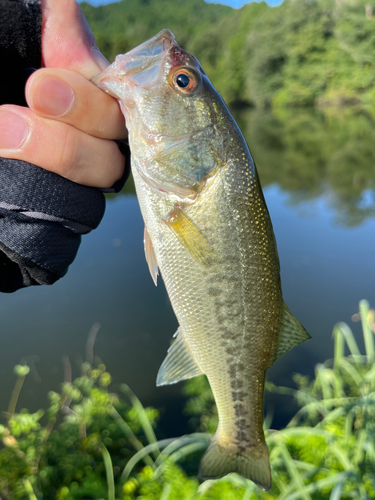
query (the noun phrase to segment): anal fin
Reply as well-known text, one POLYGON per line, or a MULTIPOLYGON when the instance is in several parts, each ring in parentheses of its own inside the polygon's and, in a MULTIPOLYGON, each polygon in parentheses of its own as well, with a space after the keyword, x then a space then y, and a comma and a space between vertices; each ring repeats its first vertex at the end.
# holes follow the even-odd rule
POLYGON ((158 266, 153 246, 151 239, 147 230, 146 225, 144 228, 144 248, 146 260, 148 265, 151 276, 156 286, 157 286, 158 266))
POLYGON ((310 339, 311 337, 307 332, 300 322, 295 318, 289 310, 285 303, 284 305, 284 314, 279 336, 278 347, 275 358, 275 362, 278 359, 295 346, 305 341, 310 339))
POLYGON ((203 372, 196 362, 184 337, 180 327, 175 334, 176 340, 169 349, 168 353, 161 366, 158 373, 156 385, 158 386, 171 384, 203 374, 203 372))

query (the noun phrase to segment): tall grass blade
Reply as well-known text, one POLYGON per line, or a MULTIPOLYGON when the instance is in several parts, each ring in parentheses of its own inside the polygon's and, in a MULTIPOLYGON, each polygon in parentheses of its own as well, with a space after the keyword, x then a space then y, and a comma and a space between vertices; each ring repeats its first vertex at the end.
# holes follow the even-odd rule
POLYGON ((207 480, 198 486, 198 494, 199 496, 203 496, 216 482, 216 480, 207 480))
POLYGON ((374 464, 375 462, 375 447, 373 442, 369 440, 370 441, 366 441, 363 446, 368 456, 372 461, 374 464))
POLYGON ((36 495, 30 482, 28 479, 24 479, 23 481, 25 489, 28 495, 29 499, 30 500, 38 500, 36 495))
MULTIPOLYGON (((135 454, 128 462, 123 471, 122 475, 122 479, 125 481, 128 479, 133 469, 137 463, 155 450, 159 450, 166 446, 175 440, 175 437, 170 439, 162 440, 157 443, 153 443, 148 445, 144 447, 135 454)), ((152 468, 154 471, 155 466, 152 461, 152 468)))
MULTIPOLYGON (((145 410, 143 406, 140 401, 133 392, 126 384, 122 384, 121 387, 122 392, 128 397, 132 405, 137 411, 141 425, 145 434, 149 444, 157 443, 157 439, 151 424, 148 418, 145 410)), ((160 450, 156 447, 153 452, 155 459, 160 454, 160 450)))
MULTIPOLYGON (((337 420, 340 416, 345 415, 346 411, 344 407, 338 407, 340 408, 336 408, 328 413, 315 427, 318 428, 326 426, 329 422, 337 420)), ((341 404, 347 404, 347 399, 346 401, 343 397, 343 403, 341 404)), ((336 400, 331 400, 334 401, 336 400)))
POLYGON ((370 308, 368 301, 362 299, 359 303, 359 309, 361 320, 364 339, 366 353, 368 362, 372 362, 374 359, 374 335, 368 323, 368 316, 370 308))
MULTIPOLYGON (((135 454, 127 463, 122 474, 122 479, 127 480, 136 464, 148 454, 153 452, 155 449, 162 450, 165 448, 165 452, 159 456, 156 462, 158 463, 162 462, 167 455, 166 453, 167 449, 171 452, 170 450, 174 451, 178 448, 194 443, 200 443, 200 448, 204 448, 210 440, 211 435, 207 433, 195 433, 188 436, 184 436, 180 438, 172 438, 158 441, 157 443, 153 443, 146 446, 135 454), (176 442, 176 447, 174 446, 176 442)), ((153 464, 153 468, 155 471, 155 465, 153 464)))
POLYGON ((110 454, 104 444, 101 441, 100 446, 104 462, 107 480, 108 490, 108 500, 115 500, 115 486, 113 470, 112 462, 110 454))
MULTIPOLYGON (((302 476, 299 472, 288 450, 284 444, 279 444, 281 453, 285 461, 285 463, 294 482, 301 496, 305 500, 312 500, 308 492, 303 491, 305 486, 303 481, 302 476)), ((282 499, 282 495, 278 498, 282 499)))
POLYGON ((339 500, 341 499, 341 495, 344 484, 343 482, 339 482, 332 490, 329 500, 339 500))
POLYGON ((323 437, 326 439, 330 437, 330 433, 324 430, 318 429, 313 427, 300 427, 290 428, 286 428, 278 431, 277 433, 273 433, 269 435, 268 442, 278 444, 279 436, 301 436, 306 437, 306 435, 323 437))
MULTIPOLYGON (((303 490, 308 493, 314 493, 330 486, 335 485, 340 482, 344 482, 347 477, 347 472, 341 472, 334 475, 335 476, 330 476, 326 478, 321 479, 306 486, 305 486, 303 490)), ((296 500, 301 498, 302 491, 298 491, 285 498, 285 500, 296 500)))
MULTIPOLYGON (((112 406, 110 410, 110 414, 117 423, 120 428, 128 439, 130 443, 136 451, 144 450, 144 447, 141 441, 140 442, 129 426, 124 420, 114 407, 112 406)), ((152 467, 154 466, 154 462, 150 456, 147 453, 144 457, 144 462, 148 465, 152 467)))
POLYGON ((250 500, 253 492, 254 492, 253 486, 249 485, 246 488, 246 489, 242 498, 242 500, 250 500))
POLYGON ((352 469, 352 465, 348 457, 344 452, 338 445, 333 443, 329 443, 330 450, 336 457, 346 471, 350 471, 352 469))
POLYGON ((201 443, 202 447, 206 447, 211 438, 211 435, 207 433, 207 434, 200 433, 196 433, 187 436, 183 436, 180 438, 174 439, 172 443, 165 447, 164 450, 155 461, 155 465, 159 465, 164 461, 165 456, 169 456, 173 454, 177 450, 193 442, 197 442, 201 443))
POLYGON ((365 383, 369 383, 370 385, 370 389, 373 390, 375 385, 375 362, 373 365, 363 378, 363 382, 365 383))
POLYGON ((334 367, 338 367, 339 366, 341 361, 345 354, 345 345, 344 336, 342 330, 339 325, 340 324, 336 324, 334 327, 332 335, 334 338, 334 367))
POLYGON ((347 416, 345 420, 345 436, 347 440, 352 438, 353 433, 354 415, 352 411, 350 411, 347 416))
POLYGON ((30 367, 27 365, 16 365, 15 372, 18 376, 15 386, 12 392, 11 399, 8 408, 8 413, 7 417, 8 421, 11 419, 15 412, 20 393, 24 382, 26 377, 30 370, 30 367))
POLYGON ((328 414, 328 410, 324 406, 324 402, 316 400, 306 405, 299 410, 290 421, 285 429, 289 429, 297 427, 302 417, 314 410, 315 411, 320 413, 324 417, 328 414))
POLYGON ((322 391, 324 401, 332 398, 332 394, 330 382, 326 372, 328 372, 327 371, 326 367, 322 364, 318 364, 316 367, 316 379, 319 380, 322 391))
POLYGON ((364 456, 365 452, 364 447, 366 440, 371 440, 371 435, 364 429, 362 429, 359 433, 357 441, 355 454, 354 457, 354 463, 359 464, 364 458, 364 456))
POLYGON ((362 377, 354 367, 353 365, 349 363, 345 358, 341 362, 341 367, 344 368, 351 377, 355 383, 358 388, 359 388, 362 382, 362 377))
POLYGON ((165 485, 163 489, 162 493, 160 497, 160 500, 168 500, 169 497, 172 489, 172 486, 169 484, 165 484, 165 485))
POLYGON ((184 446, 175 452, 170 455, 167 460, 165 455, 165 458, 156 470, 154 474, 154 479, 160 476, 163 471, 166 464, 170 461, 175 463, 189 455, 195 452, 206 448, 208 443, 202 442, 194 442, 196 443, 191 443, 184 446))
POLYGON ((356 363, 357 364, 361 362, 362 358, 361 354, 353 334, 352 331, 347 324, 343 322, 340 322, 335 326, 340 329, 348 346, 350 353, 353 357, 353 358, 356 363))

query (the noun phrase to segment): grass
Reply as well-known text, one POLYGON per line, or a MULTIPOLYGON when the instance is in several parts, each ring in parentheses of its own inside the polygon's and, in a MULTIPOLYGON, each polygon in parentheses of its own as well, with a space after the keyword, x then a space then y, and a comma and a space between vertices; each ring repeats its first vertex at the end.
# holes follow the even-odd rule
POLYGON ((41 410, 32 414, 25 410, 16 413, 17 400, 24 380, 28 373, 27 367, 16 366, 17 380, 6 417, 0 428, 0 499, 5 500, 65 500, 88 499, 129 500, 216 500, 277 500, 322 500, 375 499, 375 407, 374 312, 366 301, 360 301, 358 318, 362 325, 365 352, 361 353, 351 329, 344 323, 337 324, 333 329, 334 357, 316 367, 313 381, 301 375, 295 375, 296 390, 267 383, 266 390, 284 395, 286 403, 291 396, 298 402, 299 409, 286 427, 277 431, 269 429, 271 419, 265 418, 265 428, 274 484, 269 492, 262 492, 251 482, 231 474, 222 479, 199 484, 195 477, 199 461, 217 424, 217 417, 212 395, 205 377, 190 380, 184 389, 188 397, 187 409, 198 432, 186 436, 158 441, 156 437, 158 411, 144 407, 127 385, 120 386, 121 396, 109 391, 111 379, 104 365, 84 363, 81 376, 70 383, 64 383, 60 393, 50 393, 50 405, 46 412, 41 410))

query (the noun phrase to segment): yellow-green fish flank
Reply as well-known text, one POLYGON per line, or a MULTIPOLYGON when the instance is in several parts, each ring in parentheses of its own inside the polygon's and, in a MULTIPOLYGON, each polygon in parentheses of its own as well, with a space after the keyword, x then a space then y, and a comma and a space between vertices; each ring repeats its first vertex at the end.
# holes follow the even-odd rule
POLYGON ((117 57, 115 63, 93 80, 97 85, 118 99, 126 118, 132 155, 132 170, 145 226, 145 251, 151 274, 156 284, 159 267, 180 326, 175 340, 159 370, 157 385, 174 383, 203 373, 207 376, 216 401, 219 418, 218 429, 201 461, 200 474, 202 479, 221 477, 230 472, 237 472, 265 489, 271 487, 271 475, 267 448, 263 431, 263 400, 265 371, 282 355, 295 345, 310 338, 303 327, 293 316, 283 302, 276 244, 270 219, 255 166, 244 138, 221 98, 208 79, 197 60, 178 46, 172 34, 166 29, 153 38, 126 54, 117 57))

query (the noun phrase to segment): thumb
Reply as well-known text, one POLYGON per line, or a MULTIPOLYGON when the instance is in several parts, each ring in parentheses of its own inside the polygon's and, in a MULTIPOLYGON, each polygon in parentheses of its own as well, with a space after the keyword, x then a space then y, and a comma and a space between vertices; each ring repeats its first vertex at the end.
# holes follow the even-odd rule
POLYGON ((44 67, 61 68, 70 69, 90 79, 108 66, 108 61, 101 53, 97 47, 94 36, 76 0, 41 0, 42 14, 42 55, 44 67))

